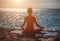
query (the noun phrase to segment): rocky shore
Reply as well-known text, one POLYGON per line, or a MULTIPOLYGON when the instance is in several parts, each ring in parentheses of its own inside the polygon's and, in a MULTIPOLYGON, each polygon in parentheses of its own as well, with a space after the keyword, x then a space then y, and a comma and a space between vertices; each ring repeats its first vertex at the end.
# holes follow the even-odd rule
MULTIPOLYGON (((25 34, 21 33, 23 34, 16 33, 12 33, 10 32, 16 29, 6 28, 0 28, 0 41, 54 41, 54 40, 56 36, 54 37, 55 36, 49 37, 51 36, 40 37, 36 37, 33 35, 25 34)), ((40 34, 40 36, 41 36, 41 35, 40 34)))

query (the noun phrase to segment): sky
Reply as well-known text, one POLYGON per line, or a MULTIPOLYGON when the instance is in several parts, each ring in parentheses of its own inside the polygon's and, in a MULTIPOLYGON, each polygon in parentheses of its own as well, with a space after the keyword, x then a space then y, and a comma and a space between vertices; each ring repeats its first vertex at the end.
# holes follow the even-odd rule
POLYGON ((30 7, 35 8, 60 8, 60 0, 0 0, 0 8, 26 8, 30 7))

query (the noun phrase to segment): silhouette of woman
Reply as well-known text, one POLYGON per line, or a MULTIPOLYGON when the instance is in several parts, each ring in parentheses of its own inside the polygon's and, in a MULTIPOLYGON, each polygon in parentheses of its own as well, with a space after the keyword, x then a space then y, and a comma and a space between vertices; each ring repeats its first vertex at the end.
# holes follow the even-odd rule
POLYGON ((27 13, 29 14, 27 15, 29 16, 25 17, 23 25, 21 26, 23 31, 27 33, 36 33, 41 32, 43 28, 37 24, 35 17, 32 16, 32 8, 28 8, 27 13), (34 25, 33 27, 34 23, 38 26, 39 29, 34 29, 34 25), (27 26, 24 26, 25 25, 27 26))

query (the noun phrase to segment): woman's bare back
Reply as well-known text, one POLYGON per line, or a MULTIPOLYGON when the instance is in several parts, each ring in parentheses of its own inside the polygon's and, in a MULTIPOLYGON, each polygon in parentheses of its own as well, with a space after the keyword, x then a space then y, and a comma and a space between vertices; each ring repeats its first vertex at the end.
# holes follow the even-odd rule
POLYGON ((34 33, 39 32, 43 31, 42 30, 42 27, 41 26, 37 24, 35 17, 32 16, 32 8, 28 8, 28 14, 30 14, 26 17, 25 17, 23 25, 21 26, 24 32, 34 33), (36 29, 35 31, 34 27, 34 23, 41 29, 36 29), (26 27, 23 26, 26 24, 26 27), (24 28, 25 28, 25 29, 24 30, 24 28))

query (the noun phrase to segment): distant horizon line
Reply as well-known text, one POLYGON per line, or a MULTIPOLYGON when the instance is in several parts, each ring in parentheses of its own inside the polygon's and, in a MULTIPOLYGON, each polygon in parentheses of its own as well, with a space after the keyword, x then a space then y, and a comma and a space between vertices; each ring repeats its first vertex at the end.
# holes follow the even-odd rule
POLYGON ((25 8, 19 8, 15 7, 17 8, 13 7, 0 7, 1 8, 8 8, 19 9, 25 9, 29 8, 38 9, 60 9, 60 8, 42 8, 44 7, 38 8, 29 7, 25 8))
MULTIPOLYGON (((0 12, 3 12, 1 11, 6 12, 10 12, 8 11, 13 12, 26 12, 27 10, 27 8, 0 8, 0 12)), ((33 8, 34 11, 37 10, 49 9, 60 9, 60 8, 33 8)))

